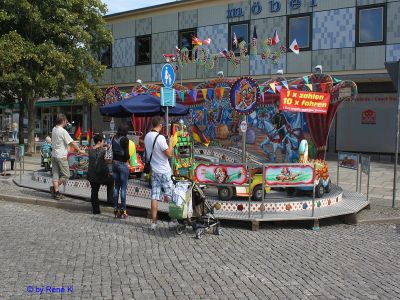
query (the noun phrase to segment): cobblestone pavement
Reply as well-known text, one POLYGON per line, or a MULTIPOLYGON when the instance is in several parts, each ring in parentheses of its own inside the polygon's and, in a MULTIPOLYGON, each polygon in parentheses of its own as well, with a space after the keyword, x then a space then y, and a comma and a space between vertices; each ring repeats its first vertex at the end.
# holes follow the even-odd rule
POLYGON ((268 225, 259 232, 254 232, 235 226, 224 228, 223 236, 207 235, 200 240, 195 240, 191 231, 179 236, 169 231, 165 222, 161 222, 159 230, 152 232, 147 229, 148 219, 131 216, 128 221, 115 220, 109 215, 95 216, 88 214, 32 205, 0 202, 0 299, 23 299, 27 298, 62 299, 325 299, 400 299, 400 234, 394 225, 369 225, 355 227, 341 224, 326 226, 319 232, 293 227, 268 225), (49 293, 45 286, 65 287, 64 293, 49 293), (44 287, 42 297, 35 292, 44 287))

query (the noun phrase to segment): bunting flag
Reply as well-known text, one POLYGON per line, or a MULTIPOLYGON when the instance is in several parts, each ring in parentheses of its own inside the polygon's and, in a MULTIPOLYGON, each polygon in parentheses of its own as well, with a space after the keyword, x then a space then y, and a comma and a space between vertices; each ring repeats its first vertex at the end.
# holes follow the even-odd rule
POLYGON ((210 89, 207 90, 207 93, 208 99, 213 99, 213 94, 214 90, 210 88, 210 89))
POLYGON ((74 135, 75 139, 78 140, 80 139, 81 133, 81 127, 79 126, 74 135))
POLYGON ((256 30, 256 26, 255 25, 253 31, 252 42, 253 54, 257 54, 257 40, 258 38, 256 30))
POLYGON ((236 35, 234 31, 233 35, 232 46, 233 50, 237 49, 239 45, 238 44, 238 40, 236 35))
POLYGON ((207 39, 202 41, 204 45, 208 45, 207 46, 211 44, 211 38, 209 38, 207 39))
POLYGON ((91 134, 91 130, 89 127, 87 133, 86 137, 88 142, 90 142, 91 136, 92 132, 91 134))
POLYGON ((185 92, 184 91, 180 91, 180 95, 182 102, 184 102, 185 94, 185 92))
POLYGON ((280 40, 276 29, 274 32, 274 33, 273 37, 271 41, 271 45, 277 45, 275 44, 279 43, 280 40))
POLYGON ((283 86, 288 90, 289 90, 288 83, 286 80, 284 81, 282 81, 283 86))
POLYGON ((273 91, 275 93, 276 88, 275 90, 276 83, 270 83, 270 85, 269 83, 270 87, 273 91))
POLYGON ((158 97, 160 97, 160 92, 157 92, 156 95, 158 97))
POLYGON ((195 123, 192 128, 192 132, 194 141, 201 143, 207 147, 209 147, 208 146, 210 142, 205 135, 195 123))
POLYGON ((262 103, 264 103, 264 87, 262 87, 264 86, 260 87, 260 94, 262 99, 262 103))
POLYGON ((199 46, 203 44, 202 40, 201 40, 198 38, 194 36, 192 38, 192 45, 199 45, 199 46))
POLYGON ((197 99, 197 90, 191 90, 190 89, 189 94, 193 100, 195 103, 197 99))
POLYGON ((342 80, 335 78, 334 77, 335 83, 339 83, 343 81, 342 80))
POLYGON ((309 83, 308 76, 304 76, 303 78, 306 84, 308 84, 309 83))
POLYGON ((278 86, 280 85, 276 86, 276 90, 280 93, 282 88, 282 86, 278 86))
POLYGON ((298 55, 300 53, 300 49, 298 44, 296 40, 297 39, 294 39, 289 48, 292 51, 296 54, 298 55))
POLYGON ((263 86, 259 86, 260 92, 262 95, 264 91, 264 89, 266 87, 263 86))
POLYGON ((207 95, 207 89, 203 89, 201 90, 202 92, 203 98, 206 99, 207 95))
POLYGON ((310 89, 308 90, 313 91, 313 85, 311 84, 306 84, 306 86, 310 89))

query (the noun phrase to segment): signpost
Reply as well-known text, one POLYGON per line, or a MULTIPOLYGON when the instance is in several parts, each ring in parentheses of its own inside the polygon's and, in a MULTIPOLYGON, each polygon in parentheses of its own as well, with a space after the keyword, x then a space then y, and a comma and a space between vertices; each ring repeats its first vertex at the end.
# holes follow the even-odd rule
POLYGON ((397 175, 398 155, 399 133, 400 110, 400 90, 399 92, 400 84, 400 60, 392 62, 386 62, 385 65, 393 84, 397 92, 398 96, 398 102, 396 126, 395 150, 394 178, 393 183, 393 192, 392 207, 395 208, 396 188, 397 175))
POLYGON ((367 202, 369 199, 369 191, 370 173, 370 156, 365 155, 361 155, 361 165, 360 184, 360 192, 361 192, 362 174, 363 173, 367 175, 368 175, 367 184, 367 202))
POLYGON ((175 74, 173 66, 170 64, 165 64, 162 69, 161 74, 161 79, 164 86, 164 89, 161 90, 161 104, 162 106, 166 106, 166 126, 167 136, 169 137, 170 133, 169 132, 169 107, 172 106, 172 107, 176 105, 175 90, 172 88, 174 84, 175 80, 175 74))
POLYGON ((337 176, 337 184, 339 184, 339 168, 345 168, 352 169, 357 171, 356 186, 356 192, 358 192, 359 182, 359 154, 353 153, 343 152, 339 152, 338 155, 337 176))

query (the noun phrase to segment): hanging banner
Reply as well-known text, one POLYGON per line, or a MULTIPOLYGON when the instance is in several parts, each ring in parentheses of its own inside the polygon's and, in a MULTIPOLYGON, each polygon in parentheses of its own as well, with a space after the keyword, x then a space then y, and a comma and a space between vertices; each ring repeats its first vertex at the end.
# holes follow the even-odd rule
POLYGON ((327 114, 328 109, 330 101, 330 94, 324 93, 313 92, 296 90, 290 90, 282 89, 280 95, 280 101, 279 108, 280 110, 296 112, 327 114))
POLYGON ((260 98, 260 91, 257 82, 253 79, 249 77, 242 77, 237 80, 232 86, 230 93, 230 102, 232 107, 237 113, 242 114, 248 114, 252 113, 255 109, 260 98))

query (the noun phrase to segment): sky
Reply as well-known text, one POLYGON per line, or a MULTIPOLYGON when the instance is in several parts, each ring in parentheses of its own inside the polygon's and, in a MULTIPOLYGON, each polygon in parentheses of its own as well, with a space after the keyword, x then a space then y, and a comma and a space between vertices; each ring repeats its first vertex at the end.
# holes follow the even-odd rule
POLYGON ((108 10, 107 14, 112 14, 116 13, 135 9, 152 6, 175 1, 167 0, 103 0, 104 3, 108 6, 108 10))

